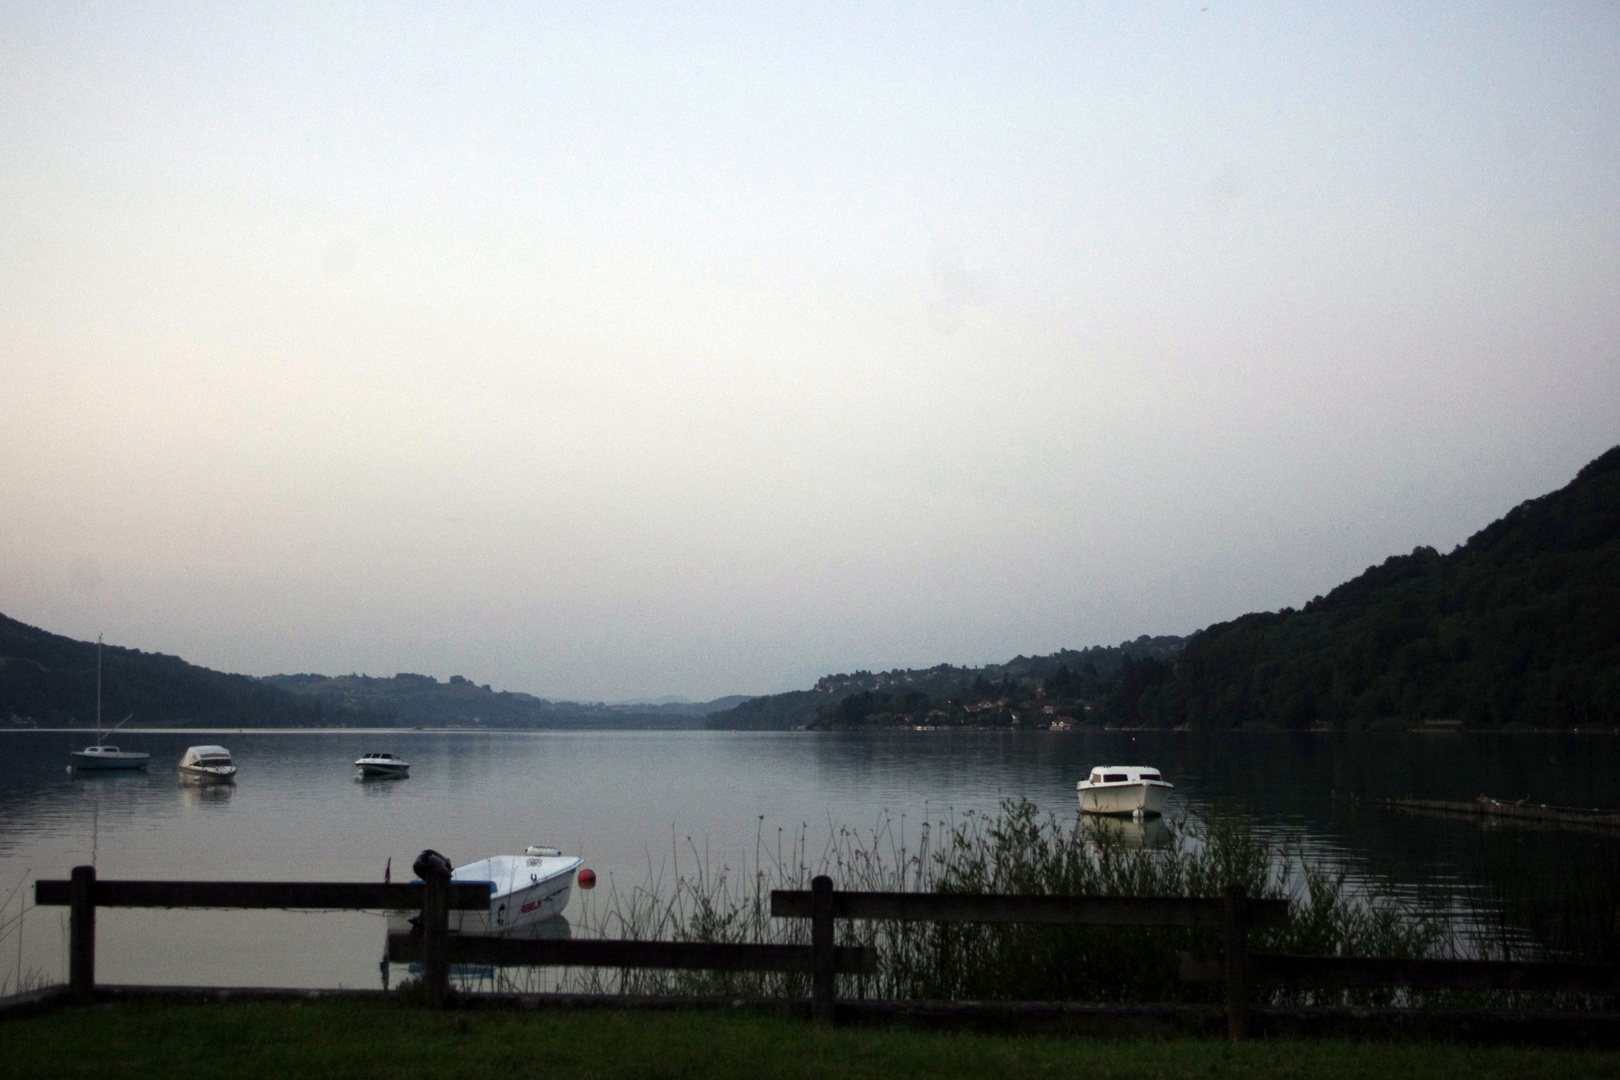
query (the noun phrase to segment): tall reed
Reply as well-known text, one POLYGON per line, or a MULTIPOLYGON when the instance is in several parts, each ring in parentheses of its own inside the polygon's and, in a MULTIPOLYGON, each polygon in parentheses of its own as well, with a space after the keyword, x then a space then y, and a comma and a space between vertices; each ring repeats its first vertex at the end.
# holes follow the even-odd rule
MULTIPOLYGON (((1007 800, 995 814, 967 813, 921 824, 914 839, 888 818, 866 832, 831 826, 819 851, 811 848, 807 823, 795 834, 757 835, 753 857, 733 868, 690 840, 674 842, 667 863, 649 866, 645 882, 624 889, 612 881, 601 895, 584 897, 576 917, 579 936, 719 942, 808 943, 808 921, 770 918, 771 889, 807 889, 815 874, 829 874, 838 889, 1120 896, 1219 896, 1230 885, 1242 885, 1252 897, 1292 899, 1288 926, 1256 932, 1252 949, 1321 955, 1427 956, 1450 952, 1446 926, 1389 896, 1348 884, 1346 875, 1266 842, 1245 822, 1180 818, 1149 830, 1078 816, 1067 824, 1025 800, 1007 800)), ((1213 1001, 1217 988, 1180 981, 1180 953, 1213 954, 1220 948, 1217 932, 1199 930, 939 924, 839 920, 839 944, 873 946, 880 956, 876 976, 839 976, 841 996, 879 998, 1128 1001, 1213 1001)), ((567 972, 554 985, 585 992, 801 996, 808 991, 804 975, 649 971, 567 972)), ((1293 1000, 1391 1000, 1391 993, 1292 995, 1293 1000)), ((505 972, 498 980, 507 988, 541 989, 541 975, 505 972)))

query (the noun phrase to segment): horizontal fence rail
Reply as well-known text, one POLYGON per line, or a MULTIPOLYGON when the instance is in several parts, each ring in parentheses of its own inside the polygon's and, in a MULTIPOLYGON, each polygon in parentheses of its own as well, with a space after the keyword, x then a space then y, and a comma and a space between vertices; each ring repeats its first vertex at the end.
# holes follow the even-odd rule
POLYGON ((830 960, 835 919, 1129 927, 1220 928, 1224 934, 1226 956, 1233 959, 1225 975, 1229 1035, 1236 1040, 1245 1036, 1247 1024, 1247 935, 1251 926, 1284 925, 1288 918, 1287 900, 1249 899, 1242 887, 1232 887, 1222 898, 1053 896, 855 891, 834 892, 831 879, 823 875, 812 880, 812 890, 772 890, 771 915, 777 918, 809 918, 812 925, 812 947, 818 959, 812 972, 812 1015, 819 1024, 832 1024, 834 1013, 834 974, 830 960))
POLYGON ((413 932, 388 934, 387 957, 392 962, 422 961, 428 1002, 438 1007, 448 1000, 449 964, 794 972, 810 974, 812 1014, 820 1024, 833 1021, 835 974, 874 975, 880 970, 875 948, 835 946, 834 920, 920 921, 965 923, 1221 929, 1223 954, 1216 958, 1182 957, 1183 980, 1224 982, 1229 1035, 1245 1036, 1250 984, 1620 993, 1620 966, 1560 963, 1250 955, 1246 939, 1251 928, 1286 925, 1290 905, 1285 900, 1251 899, 1237 886, 1220 898, 1052 896, 834 891, 830 877, 817 875, 810 890, 772 890, 772 917, 810 919, 811 945, 457 936, 448 934, 449 911, 489 910, 489 883, 454 883, 442 858, 426 851, 416 866, 425 881, 402 884, 97 880, 94 867, 75 867, 71 881, 43 880, 35 882, 35 904, 71 907, 69 985, 75 1001, 94 1000, 95 908, 100 907, 421 911, 413 932))
MULTIPOLYGON (((1222 927, 1228 922, 1227 901, 1221 898, 1150 897, 1092 897, 886 892, 833 892, 832 915, 836 918, 874 920, 1159 927, 1222 927)), ((774 918, 811 918, 813 904, 811 891, 772 890, 771 913, 774 918)), ((1246 923, 1251 926, 1272 926, 1287 923, 1288 901, 1249 899, 1245 905, 1246 923)))
MULTIPOLYGON (((1426 989, 1450 989, 1601 992, 1620 991, 1620 966, 1541 962, 1267 955, 1248 956, 1248 975, 1253 981, 1288 986, 1379 987, 1397 986, 1426 989)), ((1181 978, 1190 982, 1217 982, 1225 979, 1225 966, 1220 959, 1182 955, 1181 978)))
MULTIPOLYGON (((792 972, 812 972, 814 956, 811 946, 763 944, 589 939, 535 939, 452 937, 449 944, 450 962, 499 966, 545 966, 792 972)), ((838 973, 870 975, 878 973, 877 950, 869 947, 836 947, 832 964, 838 973)), ((424 956, 420 935, 393 934, 388 937, 388 960, 398 963, 418 961, 424 956)))
POLYGON ((453 884, 450 864, 435 852, 425 851, 415 865, 425 880, 411 883, 231 882, 98 880, 95 866, 75 866, 70 880, 38 880, 35 886, 35 905, 69 906, 69 994, 75 1002, 90 1003, 95 999, 96 911, 98 907, 359 910, 421 911, 416 923, 423 937, 426 996, 433 1007, 443 1006, 448 993, 448 917, 451 910, 488 910, 492 888, 487 882, 453 884))
MULTIPOLYGON (((286 909, 333 910, 421 910, 425 887, 421 882, 401 884, 196 881, 95 880, 91 887, 91 902, 98 907, 286 909)), ((452 883, 449 888, 449 909, 488 911, 491 886, 481 883, 452 883)), ((42 906, 69 906, 72 902, 72 882, 67 880, 38 880, 35 884, 35 904, 42 906)))

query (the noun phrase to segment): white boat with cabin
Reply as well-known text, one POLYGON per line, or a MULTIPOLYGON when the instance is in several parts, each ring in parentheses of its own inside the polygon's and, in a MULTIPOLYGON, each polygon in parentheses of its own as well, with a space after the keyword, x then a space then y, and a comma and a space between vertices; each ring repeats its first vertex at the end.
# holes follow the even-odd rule
MULTIPOLYGON (((149 763, 150 753, 122 750, 116 746, 105 744, 101 730, 102 716, 102 642, 98 635, 97 668, 96 738, 95 743, 71 754, 73 770, 80 771, 128 770, 146 768, 149 763)), ((132 712, 107 733, 112 734, 133 716, 132 712)))
POLYGON ((216 745, 200 745, 188 748, 181 760, 179 767, 182 777, 205 782, 218 782, 231 781, 238 770, 227 748, 216 745))
POLYGON ((149 765, 150 753, 122 750, 117 746, 104 743, 98 739, 96 744, 72 752, 72 763, 75 771, 123 770, 144 769, 149 765))
POLYGON ((370 752, 356 760, 355 765, 363 777, 397 777, 407 775, 410 767, 409 763, 393 754, 386 752, 370 752))
POLYGON ((1094 768, 1088 778, 1078 782, 1077 789, 1081 810, 1086 813, 1116 815, 1157 815, 1162 813, 1173 786, 1164 780, 1158 769, 1144 766, 1103 766, 1094 768))

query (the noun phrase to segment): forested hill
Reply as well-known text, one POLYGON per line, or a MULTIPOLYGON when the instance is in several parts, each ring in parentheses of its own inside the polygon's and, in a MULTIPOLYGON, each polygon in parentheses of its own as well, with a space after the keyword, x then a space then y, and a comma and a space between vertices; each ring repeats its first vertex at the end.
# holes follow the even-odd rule
MULTIPOLYGON (((600 729, 701 727, 704 715, 747 699, 738 696, 705 703, 603 704, 545 700, 528 694, 497 691, 455 675, 446 683, 427 675, 401 674, 391 677, 303 675, 251 676, 221 673, 166 655, 108 645, 103 648, 103 715, 110 726, 133 712, 131 726, 286 727, 460 726, 502 728, 600 729)), ((0 615, 0 725, 88 726, 96 712, 96 644, 53 634, 0 615)))
POLYGON ((1427 720, 1459 721, 1471 727, 1620 725, 1620 451, 1618 446, 1586 466, 1566 488, 1522 504, 1445 556, 1427 546, 1388 560, 1297 610, 1251 614, 1206 628, 1189 638, 1141 638, 1118 647, 1062 652, 978 669, 953 667, 829 676, 809 690, 758 698, 708 719, 716 728, 1058 728, 1128 726, 1215 728, 1400 727, 1427 720))
MULTIPOLYGON (((175 656, 107 645, 103 650, 103 715, 110 726, 133 712, 135 726, 312 726, 324 723, 318 705, 249 676, 222 673, 188 663, 175 656)), ((53 634, 0 615, 0 723, 26 720, 49 726, 93 724, 96 713, 96 644, 53 634)))
POLYGON ((864 727, 915 724, 1005 726, 1018 722, 1020 701, 1041 696, 1047 683, 1063 686, 1084 702, 1075 711, 1104 707, 1123 670, 1138 662, 1151 662, 1169 670, 1169 662, 1186 640, 1176 636, 1143 637, 1115 646, 1096 646, 1033 657, 1018 656, 1004 663, 973 667, 944 664, 925 669, 898 669, 877 673, 862 671, 823 676, 812 689, 757 697, 709 717, 709 728, 755 730, 806 727, 864 727), (971 709, 977 702, 1000 702, 995 711, 971 709))
POLYGON ((1620 722, 1620 446, 1587 464, 1567 487, 1518 506, 1446 556, 1427 546, 1391 559, 1296 610, 1247 615, 1196 634, 1178 659, 1173 686, 1160 693, 1141 719, 1198 726, 1358 726, 1383 720, 1457 719, 1469 726, 1569 727, 1620 722))

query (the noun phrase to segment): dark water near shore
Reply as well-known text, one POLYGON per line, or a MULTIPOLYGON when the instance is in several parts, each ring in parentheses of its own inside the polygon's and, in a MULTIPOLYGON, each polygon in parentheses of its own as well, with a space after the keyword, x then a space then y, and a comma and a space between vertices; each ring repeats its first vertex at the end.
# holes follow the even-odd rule
MULTIPOLYGON (((0 900, 21 886, 0 911, 0 983, 60 978, 64 968, 64 909, 40 908, 16 918, 34 877, 65 878, 73 865, 94 862, 103 878, 380 880, 390 858, 398 881, 419 849, 434 846, 459 863, 544 842, 578 854, 607 882, 630 888, 704 851, 714 866, 754 862, 758 844, 807 833, 812 858, 839 825, 867 833, 884 822, 914 838, 920 824, 1024 796, 1068 819, 1075 812, 1075 781, 1097 763, 1153 764, 1177 785, 1170 813, 1242 816, 1273 837, 1415 903, 1450 909, 1519 948, 1541 953, 1601 949, 1616 936, 1612 896, 1620 876, 1620 836, 1481 825, 1357 805, 1351 794, 1470 799, 1480 793, 1565 805, 1620 808, 1620 739, 1604 735, 1209 735, 1173 732, 1069 734, 913 733, 880 735, 671 732, 502 734, 306 732, 118 734, 121 745, 154 754, 145 774, 69 774, 66 754, 86 737, 54 732, 0 732, 0 900), (242 769, 235 786, 202 789, 180 785, 175 766, 187 744, 212 741, 230 746, 242 769), (371 749, 389 749, 414 763, 409 780, 359 782, 351 761, 371 749), (1588 941, 1576 925, 1606 919, 1609 935, 1588 941)), ((359 913, 104 911, 98 921, 98 977, 108 983, 333 986, 376 986, 383 931, 379 916, 359 913)), ((568 912, 577 919, 586 900, 577 892, 568 912)))

